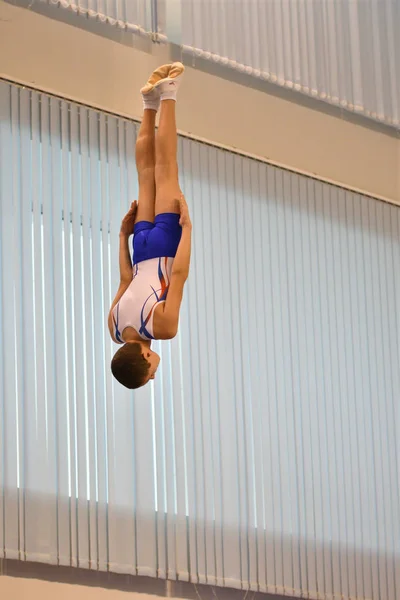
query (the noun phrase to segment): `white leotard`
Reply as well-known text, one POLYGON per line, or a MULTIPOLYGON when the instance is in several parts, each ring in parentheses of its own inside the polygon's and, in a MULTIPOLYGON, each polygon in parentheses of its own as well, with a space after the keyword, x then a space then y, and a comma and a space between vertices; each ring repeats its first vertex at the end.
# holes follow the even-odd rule
POLYGON ((153 321, 155 309, 160 303, 165 301, 170 283, 173 259, 168 257, 148 259, 133 266, 134 273, 132 282, 112 311, 114 340, 123 345, 122 333, 128 327, 133 327, 144 340, 154 340, 153 321))

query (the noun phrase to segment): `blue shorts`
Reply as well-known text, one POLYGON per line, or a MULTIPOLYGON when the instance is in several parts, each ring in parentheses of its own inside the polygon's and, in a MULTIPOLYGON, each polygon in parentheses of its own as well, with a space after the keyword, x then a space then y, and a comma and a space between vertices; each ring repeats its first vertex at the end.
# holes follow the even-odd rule
POLYGON ((156 216, 154 223, 146 221, 137 222, 134 227, 133 250, 133 264, 154 258, 167 257, 175 257, 181 237, 182 229, 179 223, 180 215, 173 213, 163 213, 156 216))

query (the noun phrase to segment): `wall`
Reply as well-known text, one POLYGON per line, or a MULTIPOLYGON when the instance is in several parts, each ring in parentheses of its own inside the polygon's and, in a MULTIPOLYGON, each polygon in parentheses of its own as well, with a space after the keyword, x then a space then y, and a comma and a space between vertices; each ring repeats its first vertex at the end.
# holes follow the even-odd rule
MULTIPOLYGON (((184 597, 175 598, 169 595, 160 596, 155 594, 138 593, 133 591, 110 589, 80 585, 19 578, 5 576, 0 578, 0 597, 9 600, 54 600, 55 597, 59 600, 70 600, 72 596, 76 600, 129 600, 156 600, 165 597, 170 598, 170 600, 180 600, 184 597)), ((197 598, 199 600, 208 600, 214 592, 208 591, 202 589, 197 598)), ((220 591, 216 590, 216 595, 212 597, 217 599, 222 598, 228 599, 226 593, 222 596, 220 591)), ((268 600, 280 600, 278 596, 268 596, 268 600)), ((185 598, 193 598, 197 597, 191 594, 185 598)), ((267 595, 260 595, 263 599, 267 600, 267 595)), ((244 591, 239 598, 243 598, 244 591)), ((253 600, 256 596, 249 596, 253 600)))
MULTIPOLYGON (((399 140, 376 129, 364 127, 250 87, 249 80, 243 79, 242 84, 224 79, 189 66, 179 105, 178 122, 181 132, 250 154, 373 195, 400 202, 400 187, 397 172, 399 140)), ((170 60, 168 47, 154 46, 145 40, 121 44, 60 22, 48 19, 31 11, 15 7, 1 2, 0 7, 0 75, 48 91, 135 119, 141 119, 141 99, 137 90, 146 80, 149 73, 161 62, 170 60)))
MULTIPOLYGON (((52 600, 56 597, 62 600, 68 600, 72 597, 76 600, 130 600, 156 600, 161 598, 196 600, 242 600, 245 592, 237 590, 221 589, 216 589, 209 586, 196 586, 186 583, 156 580, 140 577, 129 577, 109 573, 63 568, 52 566, 4 560, 0 560, 0 597, 9 600, 52 600)), ((251 593, 250 600, 284 600, 281 596, 251 593)))
MULTIPOLYGON (((32 579, 15 578, 5 576, 0 579, 0 596, 8 600, 35 600, 40 598, 40 600, 52 600, 56 597, 60 600, 69 600, 73 594, 74 600, 125 600, 127 597, 127 593, 122 591, 88 587, 75 585, 41 581, 32 579)), ((144 594, 138 594, 133 592, 129 594, 130 600, 152 600, 158 596, 144 594)))

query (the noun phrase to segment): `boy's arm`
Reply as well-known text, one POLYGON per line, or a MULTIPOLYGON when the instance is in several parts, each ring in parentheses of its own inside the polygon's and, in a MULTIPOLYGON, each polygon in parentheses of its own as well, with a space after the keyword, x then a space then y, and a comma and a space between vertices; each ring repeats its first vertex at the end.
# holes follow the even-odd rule
POLYGON ((110 334, 112 340, 118 343, 115 338, 114 333, 115 327, 113 317, 113 310, 115 306, 119 301, 129 286, 131 282, 127 281, 125 282, 121 282, 119 288, 111 306, 108 317, 108 326, 110 334))
POLYGON ((119 258, 120 280, 121 283, 132 282, 133 272, 132 265, 129 247, 129 235, 121 232, 119 236, 119 258))
POLYGON ((119 301, 131 283, 133 276, 133 272, 129 249, 129 238, 126 234, 120 233, 119 257, 120 277, 120 285, 111 306, 108 317, 108 328, 113 341, 117 341, 114 336, 114 326, 112 310, 119 301))
POLYGON ((183 296, 183 288, 189 274, 191 251, 191 243, 192 227, 185 199, 181 200, 181 215, 182 235, 172 267, 171 279, 166 300, 164 305, 162 334, 161 339, 170 339, 175 337, 178 329, 180 308, 183 296))
POLYGON ((132 280, 133 274, 131 258, 129 248, 129 239, 134 230, 134 226, 137 209, 137 201, 133 201, 131 205, 130 209, 122 221, 119 237, 119 257, 120 279, 121 283, 131 282, 132 280))
POLYGON ((114 326, 112 313, 113 309, 128 288, 133 278, 133 271, 129 248, 129 238, 133 230, 137 207, 137 203, 136 201, 131 204, 131 207, 127 214, 122 221, 119 237, 119 258, 120 280, 119 288, 110 309, 108 319, 108 325, 111 337, 115 342, 114 333, 114 326))

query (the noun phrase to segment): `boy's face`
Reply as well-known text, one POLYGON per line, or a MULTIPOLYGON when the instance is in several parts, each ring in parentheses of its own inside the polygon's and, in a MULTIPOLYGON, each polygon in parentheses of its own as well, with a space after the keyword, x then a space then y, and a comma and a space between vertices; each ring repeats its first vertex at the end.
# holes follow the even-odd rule
POLYGON ((155 379, 155 374, 158 368, 160 361, 160 356, 149 348, 145 347, 142 353, 144 357, 150 365, 150 367, 146 381, 146 383, 151 379, 155 379))

